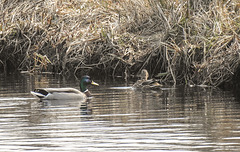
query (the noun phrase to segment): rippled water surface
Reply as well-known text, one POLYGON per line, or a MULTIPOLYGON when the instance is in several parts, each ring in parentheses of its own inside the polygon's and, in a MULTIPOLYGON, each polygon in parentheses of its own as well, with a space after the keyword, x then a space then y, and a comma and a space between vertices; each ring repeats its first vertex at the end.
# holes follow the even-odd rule
POLYGON ((199 87, 191 88, 183 87, 169 88, 165 88, 161 91, 133 90, 129 87, 132 83, 126 83, 123 81, 106 81, 94 80, 100 84, 100 87, 89 87, 94 97, 86 101, 48 101, 40 102, 29 93, 36 87, 69 87, 78 88, 78 82, 73 79, 64 79, 54 75, 32 76, 25 74, 19 74, 17 75, 0 75, 0 151, 52 151, 110 152, 168 151, 240 151, 240 100, 234 96, 231 92, 224 91, 214 88, 203 88, 199 87))

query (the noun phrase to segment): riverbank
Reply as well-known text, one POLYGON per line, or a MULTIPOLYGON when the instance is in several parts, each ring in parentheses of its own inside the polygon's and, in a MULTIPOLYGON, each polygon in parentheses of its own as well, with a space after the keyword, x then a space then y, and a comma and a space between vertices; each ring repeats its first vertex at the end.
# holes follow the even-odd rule
POLYGON ((162 82, 170 82, 178 84, 203 84, 217 86, 232 79, 238 73, 240 60, 239 53, 240 13, 238 0, 226 1, 225 0, 196 2, 191 0, 185 0, 181 1, 173 0, 170 2, 150 0, 111 1, 109 0, 93 1, 89 0, 82 1, 60 0, 38 0, 34 1, 28 0, 23 1, 18 0, 5 1, 1 4, 0 45, 0 71, 21 70, 32 72, 47 71, 65 74, 71 73, 78 75, 85 73, 96 73, 100 76, 115 76, 130 77, 138 73, 143 68, 148 69, 152 77, 159 75, 162 82))

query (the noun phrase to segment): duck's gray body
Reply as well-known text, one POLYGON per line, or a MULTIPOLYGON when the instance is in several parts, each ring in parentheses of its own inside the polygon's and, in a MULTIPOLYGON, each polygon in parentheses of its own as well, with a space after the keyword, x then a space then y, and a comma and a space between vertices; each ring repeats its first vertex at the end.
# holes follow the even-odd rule
POLYGON ((80 81, 80 92, 78 89, 72 88, 38 88, 33 90, 35 91, 31 91, 31 95, 32 94, 37 97, 41 99, 42 100, 82 100, 88 98, 86 97, 91 97, 91 94, 86 87, 91 84, 92 85, 97 85, 98 87, 98 84, 91 80, 92 79, 88 76, 86 75, 82 77, 80 81))
POLYGON ((86 94, 74 88, 38 88, 33 91, 31 91, 31 95, 32 94, 43 100, 67 100, 82 100, 87 98, 86 94))

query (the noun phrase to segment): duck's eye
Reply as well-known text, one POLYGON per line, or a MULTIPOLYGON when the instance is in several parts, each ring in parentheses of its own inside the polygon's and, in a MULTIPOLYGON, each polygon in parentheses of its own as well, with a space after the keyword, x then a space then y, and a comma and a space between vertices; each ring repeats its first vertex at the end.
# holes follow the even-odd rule
POLYGON ((90 79, 86 79, 85 82, 87 84, 91 84, 91 80, 90 79))

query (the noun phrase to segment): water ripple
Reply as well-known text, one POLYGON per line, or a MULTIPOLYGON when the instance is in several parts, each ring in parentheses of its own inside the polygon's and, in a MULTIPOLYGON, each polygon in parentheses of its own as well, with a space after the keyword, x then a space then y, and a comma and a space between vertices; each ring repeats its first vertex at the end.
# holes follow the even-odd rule
MULTIPOLYGON (((194 88, 171 88, 163 90, 163 92, 155 92, 140 90, 132 90, 120 83, 113 85, 121 87, 112 87, 112 84, 103 85, 102 88, 90 88, 95 97, 87 102, 77 101, 45 101, 41 102, 34 98, 29 94, 31 86, 26 86, 29 81, 21 83, 17 82, 18 88, 24 88, 15 94, 14 91, 7 92, 8 84, 5 84, 4 92, 0 93, 0 151, 8 152, 17 151, 63 151, 106 152, 113 152, 170 151, 240 151, 240 145, 239 141, 240 133, 240 102, 230 93, 217 90, 194 88)), ((44 79, 44 86, 48 80, 57 86, 60 82, 55 79, 44 79)), ((66 84, 77 88, 75 81, 71 84, 66 84)))

